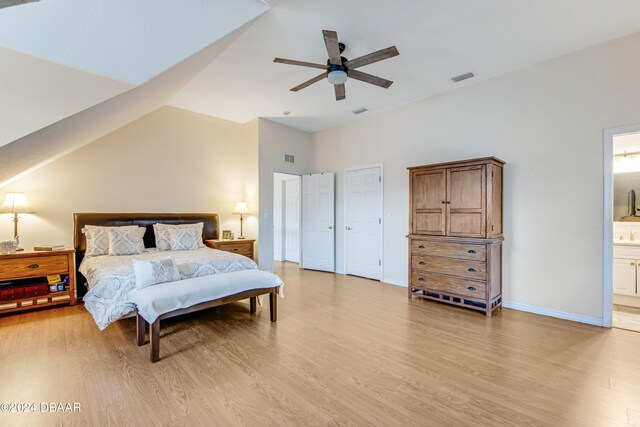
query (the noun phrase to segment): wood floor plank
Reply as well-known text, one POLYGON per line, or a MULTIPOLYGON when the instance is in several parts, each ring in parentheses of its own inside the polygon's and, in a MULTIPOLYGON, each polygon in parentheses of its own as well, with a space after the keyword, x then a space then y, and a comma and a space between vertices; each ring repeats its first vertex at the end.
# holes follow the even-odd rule
POLYGON ((561 426, 640 425, 640 366, 637 362, 640 334, 627 331, 606 329, 505 309, 498 310, 490 319, 479 313, 429 301, 406 299, 406 289, 364 279, 297 269, 297 265, 287 263, 276 266, 286 285, 287 298, 280 301, 278 323, 270 322, 267 303, 251 315, 248 304, 238 303, 167 320, 162 324, 162 359, 153 365, 148 359, 148 344, 139 348, 135 343, 135 319, 125 319, 100 332, 87 311, 80 305, 0 317, 0 402, 81 402, 81 413, 0 413, 0 426, 65 425, 208 425, 363 425, 434 425, 538 425, 561 426))

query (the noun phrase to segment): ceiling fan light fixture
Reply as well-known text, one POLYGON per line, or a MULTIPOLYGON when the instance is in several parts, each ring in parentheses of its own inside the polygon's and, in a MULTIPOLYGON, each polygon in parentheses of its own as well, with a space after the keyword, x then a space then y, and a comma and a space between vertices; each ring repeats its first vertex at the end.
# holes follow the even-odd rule
POLYGON ((338 85, 343 84, 347 81, 348 75, 346 71, 339 69, 335 69, 337 70, 333 70, 328 73, 327 78, 330 83, 334 85, 338 85))

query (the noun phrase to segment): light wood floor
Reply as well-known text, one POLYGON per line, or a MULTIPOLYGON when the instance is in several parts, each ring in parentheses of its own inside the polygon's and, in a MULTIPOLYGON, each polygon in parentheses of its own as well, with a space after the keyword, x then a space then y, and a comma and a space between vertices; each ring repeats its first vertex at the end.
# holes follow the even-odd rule
POLYGON ((318 272, 300 271, 292 264, 277 267, 286 284, 286 299, 279 302, 279 322, 271 324, 266 307, 251 316, 247 305, 240 303, 168 321, 162 327, 161 362, 150 364, 147 346, 138 348, 134 342, 134 322, 129 318, 100 332, 82 306, 53 309, 0 318, 0 402, 81 402, 82 412, 73 414, 0 414, 1 426, 73 425, 224 425, 356 425, 379 426, 408 425, 520 425, 579 426, 640 425, 640 334, 616 329, 610 330, 504 309, 490 319, 471 311, 406 297, 406 289, 361 279, 318 272))

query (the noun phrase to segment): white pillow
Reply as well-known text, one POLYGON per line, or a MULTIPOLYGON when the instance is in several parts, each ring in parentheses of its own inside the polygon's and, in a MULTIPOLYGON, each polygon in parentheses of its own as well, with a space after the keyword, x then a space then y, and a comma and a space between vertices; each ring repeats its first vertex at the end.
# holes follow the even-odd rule
POLYGON ((85 234, 86 242, 86 247, 85 256, 87 257, 105 255, 109 254, 109 230, 117 230, 136 229, 140 227, 136 226, 128 226, 106 227, 101 226, 87 225, 81 230, 85 234))
POLYGON ((165 251, 171 249, 171 237, 169 234, 169 230, 190 230, 190 233, 197 237, 198 244, 198 248, 203 247, 202 235, 204 223, 200 222, 201 223, 174 225, 157 223, 153 225, 156 244, 156 249, 165 251))
POLYGON ((173 228, 169 229, 170 250, 175 251, 183 251, 198 250, 202 241, 202 231, 192 227, 193 228, 173 228))
POLYGON ((109 230, 108 234, 109 236, 109 246, 108 255, 112 256, 127 255, 133 255, 142 253, 144 250, 144 243, 143 239, 146 229, 142 227, 136 227, 135 229, 119 230, 109 230))
POLYGON ((180 274, 176 263, 174 259, 170 257, 154 260, 143 260, 133 259, 133 264, 136 282, 136 289, 142 289, 154 285, 162 283, 180 280, 180 274))

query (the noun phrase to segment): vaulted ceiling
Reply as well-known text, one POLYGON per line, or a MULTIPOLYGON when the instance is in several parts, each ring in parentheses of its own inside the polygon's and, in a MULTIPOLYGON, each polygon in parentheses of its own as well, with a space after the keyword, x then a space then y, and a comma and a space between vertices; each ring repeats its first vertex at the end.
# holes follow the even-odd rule
POLYGON ((261 116, 303 130, 314 131, 356 119, 351 111, 364 106, 372 113, 468 85, 600 43, 640 31, 640 3, 636 0, 543 0, 534 2, 451 0, 321 0, 43 0, 0 9, 0 185, 20 173, 89 142, 165 104, 243 123, 261 116), (350 79, 346 84, 347 99, 336 103, 331 86, 323 80, 297 93, 288 90, 318 74, 317 70, 273 63, 274 56, 323 63, 327 57, 321 30, 334 29, 347 47, 343 55, 350 59, 395 44, 401 55, 360 69, 395 82, 388 90, 350 79), (477 76, 455 85, 449 77, 471 71, 477 76))
POLYGON ((528 1, 498 0, 348 0, 280 0, 171 101, 171 105, 243 123, 260 116, 308 131, 314 131, 355 119, 351 111, 363 106, 375 112, 473 83, 636 32, 640 30, 640 3, 636 0, 550 0, 528 1), (335 30, 346 45, 344 56, 350 59, 396 44, 400 56, 359 69, 395 82, 388 90, 350 79, 346 83, 346 100, 336 102, 331 85, 324 80, 294 94, 289 89, 317 75, 319 70, 273 63, 274 56, 325 64, 328 56, 322 38, 322 29, 335 30), (477 77, 455 85, 449 77, 472 71, 477 77), (282 116, 284 110, 292 112, 288 117, 282 116))

